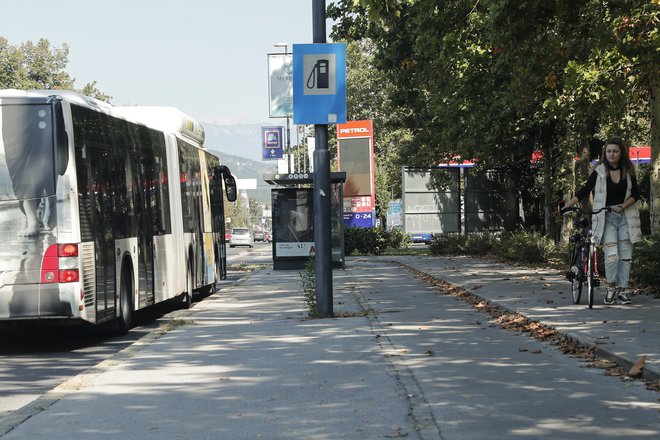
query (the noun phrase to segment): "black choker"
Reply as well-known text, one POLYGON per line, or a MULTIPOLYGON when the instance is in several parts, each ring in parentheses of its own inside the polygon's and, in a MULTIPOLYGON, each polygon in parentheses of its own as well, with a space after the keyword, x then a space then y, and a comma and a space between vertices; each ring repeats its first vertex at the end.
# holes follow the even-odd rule
POLYGON ((609 166, 610 171, 615 171, 620 169, 620 166, 615 168, 611 166, 609 166))

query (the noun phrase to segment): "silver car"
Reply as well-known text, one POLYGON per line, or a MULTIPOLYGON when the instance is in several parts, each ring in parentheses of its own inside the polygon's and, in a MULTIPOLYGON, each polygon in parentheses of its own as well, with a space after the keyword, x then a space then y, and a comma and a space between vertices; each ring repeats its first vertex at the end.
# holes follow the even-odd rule
POLYGON ((252 248, 254 243, 252 234, 248 228, 243 228, 239 227, 233 229, 230 238, 229 243, 231 248, 238 246, 247 246, 252 248))

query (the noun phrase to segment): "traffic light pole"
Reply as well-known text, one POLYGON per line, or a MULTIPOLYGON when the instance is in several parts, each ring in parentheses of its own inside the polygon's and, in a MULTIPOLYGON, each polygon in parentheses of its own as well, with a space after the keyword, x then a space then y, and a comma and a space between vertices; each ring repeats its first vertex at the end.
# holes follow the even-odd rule
MULTIPOLYGON (((333 292, 330 208, 331 204, 330 171, 330 155, 328 145, 328 124, 315 124, 314 181, 313 197, 314 211, 315 272, 315 278, 316 300, 319 313, 323 317, 328 318, 333 316, 333 292)), ((326 43, 325 0, 312 0, 313 30, 313 43, 326 43)))

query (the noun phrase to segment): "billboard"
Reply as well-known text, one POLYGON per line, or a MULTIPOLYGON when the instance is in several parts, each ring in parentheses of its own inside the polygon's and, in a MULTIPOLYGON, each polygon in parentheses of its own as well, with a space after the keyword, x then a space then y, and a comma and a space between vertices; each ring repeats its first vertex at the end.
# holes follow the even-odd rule
POLYGON ((269 116, 272 118, 284 118, 293 114, 293 54, 288 53, 286 54, 269 54, 268 59, 269 79, 268 83, 269 87, 269 116))
POLYGON ((346 225, 361 227, 373 227, 375 204, 375 185, 373 139, 373 123, 370 119, 361 121, 350 121, 344 124, 337 124, 338 158, 338 166, 339 170, 346 173, 346 181, 344 185, 344 220, 346 225))

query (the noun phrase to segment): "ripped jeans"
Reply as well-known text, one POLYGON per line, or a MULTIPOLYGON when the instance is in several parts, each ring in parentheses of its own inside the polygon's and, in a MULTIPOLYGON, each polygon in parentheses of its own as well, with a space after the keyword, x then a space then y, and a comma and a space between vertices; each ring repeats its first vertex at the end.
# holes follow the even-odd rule
POLYGON ((632 258, 633 246, 629 239, 628 226, 625 216, 622 212, 620 215, 606 211, 604 231, 601 242, 603 246, 605 261, 605 271, 608 284, 615 284, 621 288, 627 288, 628 286, 632 258))

